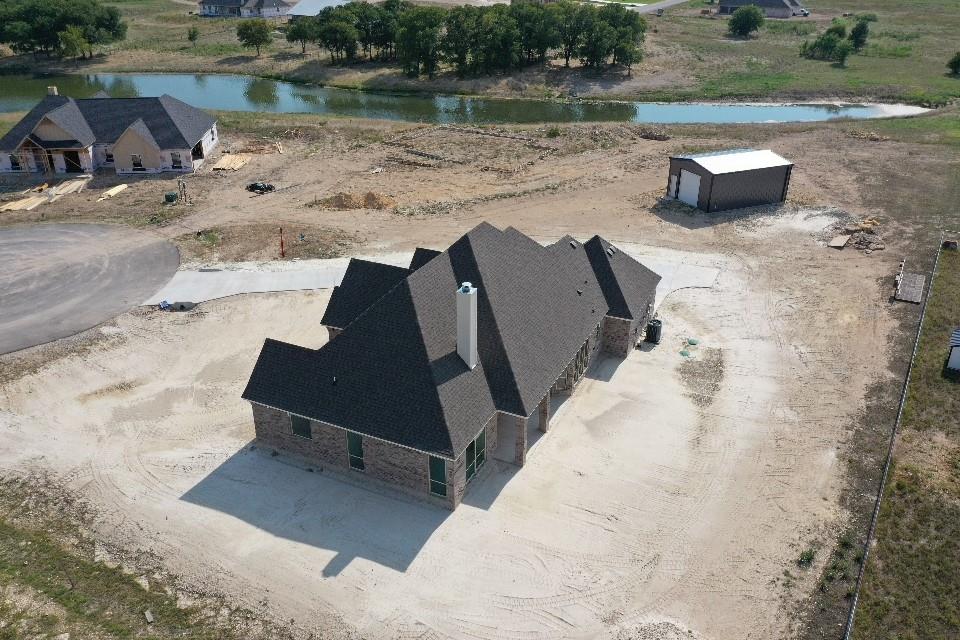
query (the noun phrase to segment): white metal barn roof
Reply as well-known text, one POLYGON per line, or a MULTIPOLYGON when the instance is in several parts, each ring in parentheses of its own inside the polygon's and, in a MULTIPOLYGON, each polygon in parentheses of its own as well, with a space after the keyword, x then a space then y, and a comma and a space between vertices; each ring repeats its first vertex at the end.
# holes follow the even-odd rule
POLYGON ((323 8, 340 6, 346 3, 347 0, 302 0, 294 5, 288 13, 291 16, 317 16, 323 8))
POLYGON ((713 175, 760 169, 793 165, 790 161, 769 150, 738 149, 734 150, 684 156, 680 157, 694 161, 713 175))

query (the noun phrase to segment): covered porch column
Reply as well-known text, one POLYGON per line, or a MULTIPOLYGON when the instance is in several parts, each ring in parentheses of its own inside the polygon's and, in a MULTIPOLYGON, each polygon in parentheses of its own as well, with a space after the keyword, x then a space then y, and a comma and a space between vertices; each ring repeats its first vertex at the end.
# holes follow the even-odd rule
POLYGON ((538 408, 539 414, 539 431, 545 434, 548 432, 550 419, 550 408, 551 393, 548 391, 544 398, 542 399, 538 408))
POLYGON ((525 458, 527 450, 527 418, 523 417, 516 417, 516 441, 515 456, 514 463, 522 467, 525 462, 525 458))

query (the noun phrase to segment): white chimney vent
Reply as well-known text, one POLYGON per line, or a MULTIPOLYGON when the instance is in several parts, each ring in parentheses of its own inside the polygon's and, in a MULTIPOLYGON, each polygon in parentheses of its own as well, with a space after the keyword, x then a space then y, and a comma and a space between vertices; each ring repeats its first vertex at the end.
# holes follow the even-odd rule
POLYGON ((48 95, 52 96, 56 96, 59 95, 57 86, 49 86, 48 85, 47 90, 48 95))
POLYGON ((471 370, 479 363, 477 345, 477 289, 469 282, 464 282, 457 290, 456 296, 457 300, 457 352, 471 370))

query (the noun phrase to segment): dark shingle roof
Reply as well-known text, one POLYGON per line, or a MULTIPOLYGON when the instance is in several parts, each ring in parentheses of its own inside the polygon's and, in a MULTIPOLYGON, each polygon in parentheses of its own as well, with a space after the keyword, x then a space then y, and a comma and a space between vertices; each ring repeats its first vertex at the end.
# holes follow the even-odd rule
POLYGON ((661 277, 599 236, 594 236, 584 246, 609 308, 608 314, 615 317, 630 319, 644 318, 648 311, 647 305, 654 303, 654 294, 661 277))
POLYGON ((137 98, 103 98, 75 99, 62 96, 47 96, 0 140, 0 150, 13 150, 28 135, 45 116, 74 135, 85 146, 94 143, 113 143, 129 127, 140 120, 161 149, 184 149, 193 147, 215 123, 214 119, 206 113, 168 95, 159 97, 137 98))
POLYGON ((415 271, 437 256, 441 254, 441 252, 436 250, 418 247, 415 250, 411 260, 409 268, 411 271, 415 271))
MULTIPOLYGON (((583 244, 558 243, 545 248, 511 227, 501 232, 485 222, 459 239, 445 251, 405 277, 356 317, 337 338, 316 351, 270 340, 266 342, 243 395, 245 399, 426 452, 454 458, 498 410, 517 415, 529 416, 609 309, 583 244), (465 280, 478 288, 478 366, 470 371, 456 352, 456 288, 465 280)), ((653 296, 656 276, 649 289, 641 292, 643 301, 653 296)), ((636 288, 624 286, 628 296, 636 288)))
POLYGON ((2 137, 0 137, 0 150, 12 151, 28 136, 47 113, 67 103, 69 99, 64 96, 51 96, 46 96, 2 137))
POLYGON ((351 259, 340 285, 334 288, 321 323, 329 327, 344 328, 348 325, 410 273, 409 269, 358 259, 351 259))

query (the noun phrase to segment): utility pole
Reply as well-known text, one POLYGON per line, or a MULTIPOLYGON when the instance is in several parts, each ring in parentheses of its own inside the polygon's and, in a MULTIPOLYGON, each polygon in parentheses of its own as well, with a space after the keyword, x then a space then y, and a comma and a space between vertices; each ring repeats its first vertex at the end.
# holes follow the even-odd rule
POLYGON ((285 257, 284 245, 283 232, 282 228, 283 227, 279 228, 280 248, 280 257, 283 258, 285 257))

